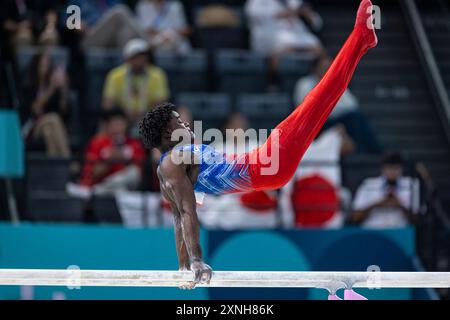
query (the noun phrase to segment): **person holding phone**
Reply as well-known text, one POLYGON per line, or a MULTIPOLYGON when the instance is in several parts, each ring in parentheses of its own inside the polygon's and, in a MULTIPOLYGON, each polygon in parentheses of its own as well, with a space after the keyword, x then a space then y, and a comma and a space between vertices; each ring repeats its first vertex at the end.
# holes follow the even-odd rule
POLYGON ((382 161, 381 174, 379 177, 365 179, 357 190, 353 205, 354 212, 350 218, 350 222, 366 227, 373 228, 390 228, 403 227, 415 222, 415 213, 417 213, 419 204, 419 186, 417 180, 403 175, 403 170, 404 162, 400 152, 392 151, 385 154, 382 161))

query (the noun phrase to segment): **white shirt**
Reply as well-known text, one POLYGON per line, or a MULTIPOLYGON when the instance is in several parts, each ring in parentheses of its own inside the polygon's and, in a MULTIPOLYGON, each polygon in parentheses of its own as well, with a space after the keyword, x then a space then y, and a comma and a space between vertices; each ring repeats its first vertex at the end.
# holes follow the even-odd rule
POLYGON ((276 15, 288 9, 295 10, 299 9, 303 4, 303 0, 286 0, 286 5, 278 0, 247 0, 245 7, 245 11, 248 18, 251 35, 251 46, 256 51, 264 54, 268 54, 274 51, 283 49, 287 47, 310 47, 317 46, 320 42, 308 29, 301 19, 297 17, 278 19, 276 15))
MULTIPOLYGON (((182 4, 178 1, 172 1, 168 0, 159 7, 152 1, 144 0, 140 0, 136 6, 136 11, 138 22, 144 30, 147 29, 152 28, 171 36, 175 40, 176 46, 170 49, 174 51, 184 51, 189 50, 190 46, 186 39, 185 39, 178 34, 178 31, 188 26, 187 25, 185 16, 182 4)), ((161 41, 158 39, 149 39, 153 42, 161 41)), ((158 48, 158 43, 155 44, 158 48)))
POLYGON ((155 5, 153 1, 140 0, 137 5, 136 8, 137 17, 140 24, 144 29, 153 28, 160 30, 168 30, 166 29, 178 30, 186 27, 186 21, 182 5, 179 1, 166 1, 161 8, 155 5))
POLYGON ((297 178, 308 176, 315 174, 319 174, 331 182, 336 186, 341 186, 341 173, 339 161, 340 161, 340 154, 342 143, 342 137, 336 128, 330 128, 321 134, 310 146, 305 153, 301 161, 298 169, 296 173, 297 178))
MULTIPOLYGON (((330 118, 337 117, 349 112, 354 111, 358 109, 358 101, 356 97, 351 93, 349 89, 346 89, 342 96, 338 101, 335 107, 330 115, 330 118)), ((295 85, 293 97, 296 104, 300 104, 304 99, 309 92, 318 84, 319 80, 315 75, 310 75, 299 79, 295 85)))
MULTIPOLYGON (((386 196, 386 181, 384 177, 380 176, 375 178, 366 178, 357 190, 353 205, 353 210, 363 210, 381 200, 386 196)), ((408 226, 409 222, 403 210, 396 208, 376 208, 371 211, 368 217, 362 224, 363 227, 372 228, 396 228, 408 226)), ((408 177, 400 177, 394 193, 404 208, 411 210, 413 213, 417 213, 419 209, 419 180, 408 177)))

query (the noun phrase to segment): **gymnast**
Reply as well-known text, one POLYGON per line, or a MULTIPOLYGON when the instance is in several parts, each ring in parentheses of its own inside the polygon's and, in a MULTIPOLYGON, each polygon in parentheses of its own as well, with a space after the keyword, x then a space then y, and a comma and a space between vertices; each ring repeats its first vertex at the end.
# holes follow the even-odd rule
POLYGON ((368 0, 362 0, 359 7, 354 28, 347 40, 321 80, 292 113, 276 127, 263 145, 247 153, 239 155, 222 154, 206 144, 194 144, 194 135, 188 124, 183 121, 175 110, 175 105, 167 102, 158 105, 146 114, 140 122, 140 134, 146 148, 158 148, 162 154, 157 171, 163 196, 169 201, 174 217, 176 248, 180 270, 191 270, 194 274, 194 280, 180 287, 189 290, 199 283, 209 283, 213 270, 203 260, 199 239, 199 222, 196 210, 196 195, 203 193, 219 195, 231 193, 278 189, 287 183, 293 176, 303 155, 317 135, 348 85, 359 61, 366 52, 378 43, 372 21, 372 3, 368 0))

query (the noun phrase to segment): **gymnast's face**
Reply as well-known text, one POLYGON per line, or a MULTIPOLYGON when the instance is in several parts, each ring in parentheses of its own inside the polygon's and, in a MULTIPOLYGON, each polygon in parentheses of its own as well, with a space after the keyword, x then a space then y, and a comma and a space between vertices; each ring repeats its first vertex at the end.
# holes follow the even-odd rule
POLYGON ((190 127, 188 123, 181 119, 179 113, 173 110, 172 114, 172 118, 169 123, 166 130, 164 137, 165 142, 168 146, 172 147, 180 143, 187 144, 191 143, 194 138, 194 134, 190 127))

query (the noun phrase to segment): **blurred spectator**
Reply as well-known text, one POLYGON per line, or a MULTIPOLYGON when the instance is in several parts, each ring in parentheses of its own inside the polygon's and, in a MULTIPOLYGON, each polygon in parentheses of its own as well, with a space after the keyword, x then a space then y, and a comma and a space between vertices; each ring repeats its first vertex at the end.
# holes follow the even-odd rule
POLYGON ((224 130, 236 130, 240 129, 244 130, 244 131, 248 129, 249 125, 248 126, 248 121, 244 114, 243 114, 239 112, 234 112, 230 114, 229 114, 225 122, 224 126, 224 130))
POLYGON ((218 152, 222 152, 228 155, 237 154, 242 154, 258 147, 258 134, 257 130, 249 129, 249 124, 245 115, 240 112, 231 112, 224 120, 221 128, 223 139, 215 139, 211 144, 218 152))
POLYGON ((294 51, 309 51, 318 53, 322 53, 322 47, 318 38, 310 32, 300 17, 304 17, 309 20, 318 22, 315 23, 319 29, 322 23, 320 16, 304 4, 302 0, 247 0, 245 7, 246 13, 249 19, 251 35, 251 47, 256 51, 265 54, 279 54, 294 51))
POLYGON ((157 51, 167 51, 184 54, 190 50, 190 45, 187 38, 190 33, 190 29, 186 22, 182 3, 178 1, 164 0, 141 0, 137 3, 136 10, 138 20, 148 37, 152 48, 157 51))
POLYGON ((45 14, 45 23, 43 27, 42 31, 39 35, 38 40, 38 45, 50 46, 54 46, 59 44, 60 40, 59 32, 57 29, 58 16, 56 10, 48 10, 45 14))
MULTIPOLYGON (((223 153, 224 152, 227 154, 242 154, 246 152, 250 151, 258 146, 258 138, 255 130, 255 137, 248 133, 246 136, 246 131, 249 127, 248 121, 244 114, 238 112, 234 112, 229 115, 226 120, 223 127, 225 142, 223 153)), ((222 148, 219 145, 218 148, 222 148)))
MULTIPOLYGON (((356 151, 363 153, 379 153, 381 148, 370 124, 364 115, 359 109, 359 102, 349 89, 346 89, 342 96, 337 103, 325 125, 324 130, 337 124, 341 124, 345 126, 346 131, 356 144, 356 151)), ((328 57, 321 57, 312 65, 312 71, 309 75, 299 79, 295 86, 293 97, 295 104, 301 103, 308 93, 316 86, 327 70, 331 62, 328 57)))
POLYGON ((2 54, 5 60, 11 60, 21 47, 37 44, 44 45, 56 45, 59 41, 59 34, 57 28, 57 11, 50 6, 31 1, 21 0, 6 0, 2 2, 2 7, 0 11, 0 20, 1 26, 0 41, 2 49, 2 54))
POLYGON ((370 228, 389 228, 404 227, 414 222, 416 214, 419 208, 419 188, 418 181, 410 177, 403 176, 403 159, 399 152, 390 152, 385 154, 382 163, 381 176, 373 178, 367 178, 357 190, 353 205, 354 212, 349 221, 370 228))
POLYGON ((86 47, 117 47, 121 48, 130 40, 134 38, 144 38, 145 36, 138 24, 133 14, 128 7, 123 4, 121 0, 69 0, 67 6, 72 5, 76 5, 80 7, 81 15, 82 19, 81 24, 81 30, 84 34, 83 45, 86 47))
POLYGON ((215 27, 222 27, 235 28, 239 27, 240 23, 240 18, 232 8, 223 4, 210 4, 200 8, 197 13, 196 23, 196 27, 202 28, 215 27))
POLYGON ((245 11, 248 17, 251 36, 250 42, 253 50, 259 53, 264 54, 269 56, 269 68, 272 74, 276 71, 279 57, 288 53, 295 52, 310 52, 317 55, 322 55, 324 50, 318 38, 310 31, 301 18, 308 20, 316 29, 320 29, 322 25, 322 21, 319 15, 301 0, 247 0, 245 7, 245 11))
POLYGON ((123 51, 125 63, 111 70, 108 74, 105 83, 103 94, 103 108, 108 109, 114 106, 118 106, 124 110, 132 127, 136 124, 138 119, 149 109, 158 103, 169 99, 169 91, 166 74, 163 70, 149 63, 147 54, 148 52, 148 45, 146 41, 139 39, 133 39, 128 42, 123 51))
POLYGON ((141 170, 145 155, 145 151, 139 140, 133 138, 127 135, 127 121, 125 113, 120 108, 112 108, 114 109, 104 111, 102 115, 104 130, 101 134, 95 136, 89 141, 84 160, 84 165, 79 185, 70 183, 67 188, 68 193, 74 196, 85 198, 89 198, 92 194, 99 195, 104 195, 113 193, 119 190, 125 190, 134 189, 139 186, 141 179, 141 170))
POLYGON ((1 33, 0 38, 2 50, 6 50, 2 54, 6 58, 11 59, 14 55, 17 47, 31 44, 33 40, 32 20, 31 14, 28 8, 29 1, 25 1, 5 0, 0 11, 1 33))
POLYGON ((68 111, 69 107, 68 96, 69 88, 66 71, 64 66, 53 66, 50 56, 45 53, 39 53, 34 56, 31 61, 25 83, 25 107, 23 117, 25 121, 23 132, 28 144, 32 144, 38 140, 44 140, 48 156, 61 157, 70 157, 71 152, 69 146, 65 123, 68 119, 68 111))

